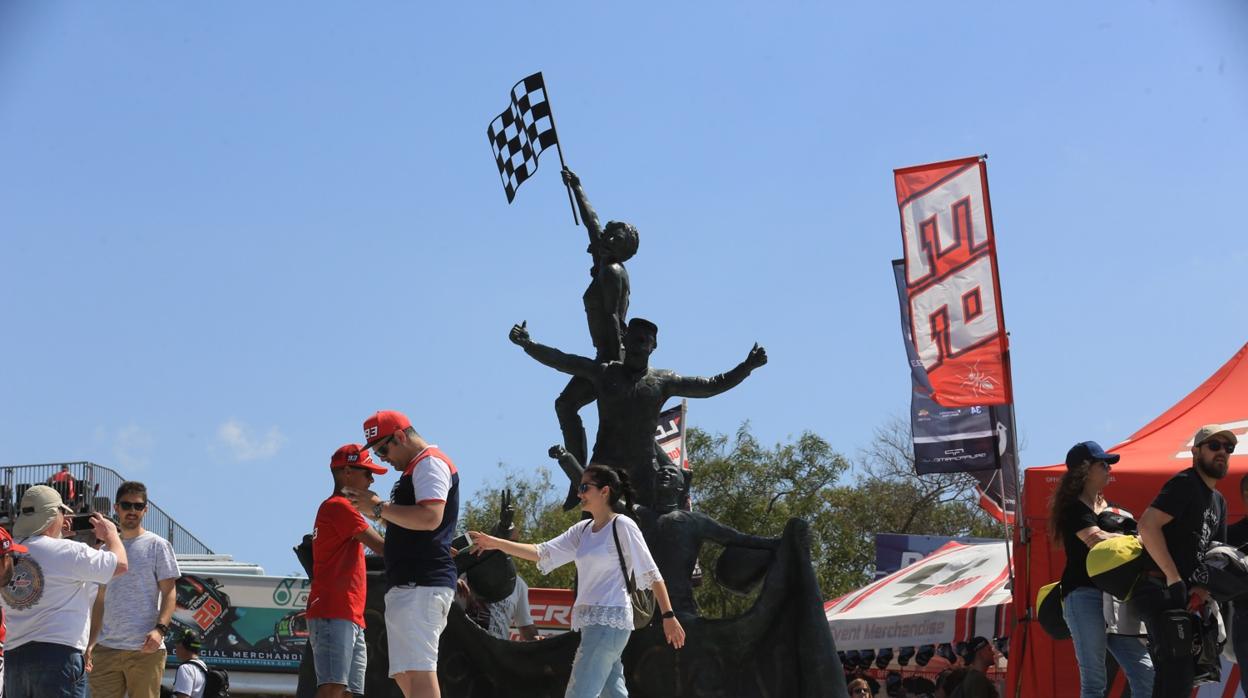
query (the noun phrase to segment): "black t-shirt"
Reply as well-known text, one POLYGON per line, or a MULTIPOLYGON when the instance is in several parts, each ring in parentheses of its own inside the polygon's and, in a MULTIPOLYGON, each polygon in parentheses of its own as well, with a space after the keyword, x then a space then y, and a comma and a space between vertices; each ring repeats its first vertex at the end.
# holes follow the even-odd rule
POLYGON ((1227 526, 1227 538, 1225 542, 1232 546, 1239 547, 1248 544, 1248 516, 1238 522, 1227 526))
POLYGON ((1227 537, 1226 514, 1226 503, 1221 494, 1206 485, 1194 468, 1189 468, 1173 476, 1163 487, 1150 506, 1175 518, 1162 529, 1167 548, 1181 577, 1190 582, 1190 577, 1212 540, 1225 541, 1227 537))
POLYGON ((1097 517, 1093 510, 1081 501, 1077 499, 1068 504, 1061 513, 1059 519, 1059 528, 1066 555, 1066 563, 1061 579, 1061 585, 1063 597, 1078 587, 1093 586, 1087 571, 1086 563, 1089 548, 1075 533, 1097 525, 1097 517))

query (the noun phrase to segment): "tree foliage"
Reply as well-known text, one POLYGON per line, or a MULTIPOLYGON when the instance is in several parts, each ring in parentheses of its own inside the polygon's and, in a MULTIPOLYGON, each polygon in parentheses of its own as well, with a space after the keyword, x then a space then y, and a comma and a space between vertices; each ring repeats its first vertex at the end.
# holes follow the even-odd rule
MULTIPOLYGON (((809 432, 767 448, 752 435, 747 421, 731 437, 692 428, 687 435, 687 454, 694 471, 692 494, 694 508, 737 530, 758 535, 779 536, 789 518, 803 518, 810 526, 815 570, 824 598, 833 598, 868 583, 874 574, 874 533, 1001 537, 1001 529, 977 504, 972 479, 964 475, 914 475, 908 426, 896 419, 878 429, 871 444, 851 462, 819 435, 809 432)), ((507 471, 503 482, 476 493, 461 517, 469 529, 489 530, 497 519, 500 489, 512 489, 521 541, 537 542, 553 538, 580 518, 579 511, 563 512, 559 509, 567 489, 562 477, 552 482, 550 470, 543 468, 530 477, 507 471)), ((706 616, 732 615, 746 609, 753 599, 735 596, 713 582, 712 572, 721 549, 708 542, 699 558, 705 581, 695 594, 706 616)), ((517 560, 517 568, 531 586, 566 587, 571 585, 573 567, 566 566, 549 575, 539 575, 531 562, 517 560)))

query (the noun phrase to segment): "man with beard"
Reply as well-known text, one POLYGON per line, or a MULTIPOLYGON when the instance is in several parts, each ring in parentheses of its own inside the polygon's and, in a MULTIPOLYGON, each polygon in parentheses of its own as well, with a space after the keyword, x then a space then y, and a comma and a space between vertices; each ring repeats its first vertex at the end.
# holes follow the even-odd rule
POLYGON ((167 656, 164 643, 176 605, 176 582, 180 575, 172 545, 167 540, 143 528, 142 523, 148 508, 147 492, 144 483, 128 481, 122 483, 116 492, 115 511, 120 523, 120 535, 129 563, 128 572, 113 579, 97 593, 91 617, 90 641, 86 655, 92 696, 96 698, 158 698, 167 656))
POLYGON ((1193 687, 1195 665, 1191 655, 1171 650, 1181 628, 1190 639, 1193 629, 1189 618, 1166 613, 1176 610, 1204 611, 1209 598, 1207 589, 1208 573, 1202 561, 1211 540, 1226 541, 1226 503, 1215 484, 1227 474, 1228 460, 1237 443, 1235 434, 1220 424, 1202 426, 1192 439, 1193 466, 1171 478, 1139 520, 1138 527, 1142 544, 1160 570, 1142 580, 1132 597, 1148 630, 1155 671, 1153 698, 1178 698, 1190 695, 1193 687), (1175 628, 1176 623, 1185 623, 1185 627, 1175 628))

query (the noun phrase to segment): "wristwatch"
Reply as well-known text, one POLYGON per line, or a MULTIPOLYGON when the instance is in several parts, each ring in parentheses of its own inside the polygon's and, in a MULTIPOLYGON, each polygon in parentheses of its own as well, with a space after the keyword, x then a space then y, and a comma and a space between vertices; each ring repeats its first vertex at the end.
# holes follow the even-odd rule
POLYGON ((169 629, 167 625, 158 623, 153 628, 161 633, 162 637, 167 637, 169 633, 169 629))
POLYGON ((385 502, 379 502, 373 506, 372 513, 374 519, 381 519, 382 512, 382 508, 385 502))
POLYGON ((670 610, 661 614, 661 619, 675 618, 675 614, 674 610, 670 610))

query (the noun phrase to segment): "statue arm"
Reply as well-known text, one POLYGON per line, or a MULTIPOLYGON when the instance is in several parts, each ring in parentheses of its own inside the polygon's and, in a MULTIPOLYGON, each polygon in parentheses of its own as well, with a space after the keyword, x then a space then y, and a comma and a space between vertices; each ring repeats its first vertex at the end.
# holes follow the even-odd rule
POLYGON ((556 349, 537 343, 533 342, 523 347, 526 354, 543 364, 558 371, 571 375, 584 377, 593 380, 599 375, 599 365, 589 358, 564 353, 556 349))
POLYGON ((522 348, 531 357, 547 366, 562 372, 577 376, 581 376, 592 380, 596 378, 601 370, 598 364, 592 360, 584 357, 566 354, 558 350, 533 341, 527 329, 527 321, 513 326, 509 333, 509 340, 522 348))
POLYGON ((729 371, 710 378, 698 377, 685 377, 670 373, 662 384, 665 398, 673 396, 699 398, 710 397, 726 391, 740 384, 755 369, 767 363, 766 351, 756 343, 745 360, 729 371))
POLYGON ((702 532, 705 538, 724 546, 736 546, 746 548, 775 550, 778 546, 781 539, 746 534, 719 522, 703 514, 695 513, 701 523, 702 532))
POLYGON ((584 192, 579 176, 566 167, 562 170, 562 177, 566 184, 571 188, 589 236, 590 250, 597 257, 596 249, 602 235, 602 231, 598 217, 584 192))

